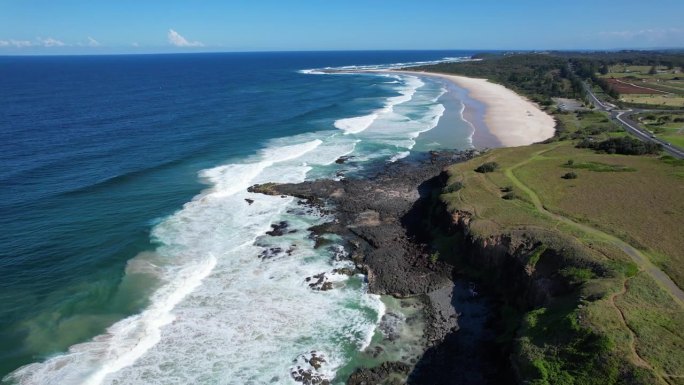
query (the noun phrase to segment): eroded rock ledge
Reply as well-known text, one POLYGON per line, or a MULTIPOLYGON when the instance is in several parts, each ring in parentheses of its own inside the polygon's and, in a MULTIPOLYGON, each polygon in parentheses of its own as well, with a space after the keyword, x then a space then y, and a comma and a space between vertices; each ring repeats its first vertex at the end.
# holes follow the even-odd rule
POLYGON ((289 195, 305 200, 314 205, 332 205, 335 209, 335 221, 310 228, 316 238, 330 232, 342 236, 349 244, 350 253, 357 266, 367 272, 370 292, 403 297, 428 293, 450 284, 451 266, 430 261, 431 250, 420 240, 421 212, 424 205, 429 204, 431 191, 442 183, 443 169, 448 165, 469 159, 475 155, 474 151, 461 152, 431 152, 422 159, 389 164, 378 176, 366 179, 324 180, 310 181, 294 184, 278 184, 270 183, 251 186, 248 191, 270 195, 289 195))
MULTIPOLYGON (((441 191, 446 179, 445 167, 471 158, 478 154, 474 151, 461 152, 431 152, 418 159, 404 160, 383 167, 379 174, 370 178, 310 181, 296 184, 280 184, 270 183, 251 186, 248 191, 276 196, 287 195, 300 198, 300 204, 334 208, 335 220, 310 228, 317 245, 329 234, 338 234, 347 242, 346 247, 358 270, 363 271, 368 277, 370 292, 377 294, 387 294, 398 298, 419 296, 424 304, 425 331, 423 335, 425 354, 417 359, 408 357, 402 362, 388 362, 373 368, 359 368, 348 380, 349 384, 435 383, 450 383, 454 370, 468 376, 471 384, 485 384, 482 374, 493 370, 489 347, 483 337, 490 339, 484 326, 489 317, 488 304, 473 298, 467 282, 454 280, 454 267, 436 259, 430 244, 430 221, 426 220, 435 202, 435 193, 441 191), (463 308, 469 313, 460 318, 463 308)), ((310 281, 315 286, 321 278, 312 277, 310 281)))

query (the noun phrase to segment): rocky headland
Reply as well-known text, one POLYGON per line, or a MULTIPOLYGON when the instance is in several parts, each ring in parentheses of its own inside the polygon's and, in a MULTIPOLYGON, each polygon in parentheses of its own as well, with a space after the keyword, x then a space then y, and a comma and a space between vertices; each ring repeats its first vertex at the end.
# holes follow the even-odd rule
MULTIPOLYGON (((300 204, 333 210, 335 220, 309 228, 317 246, 326 245, 326 235, 335 234, 343 237, 348 254, 355 264, 357 272, 366 273, 370 292, 401 298, 419 298, 423 305, 425 328, 423 332, 424 353, 419 357, 404 357, 405 360, 384 363, 370 368, 360 368, 348 379, 347 384, 452 384, 456 377, 461 384, 501 384, 508 365, 501 365, 502 355, 495 345, 493 299, 479 292, 479 286, 460 273, 457 267, 439 258, 439 253, 432 244, 432 226, 441 222, 440 218, 431 218, 438 196, 446 181, 445 166, 467 160, 477 155, 475 151, 456 152, 444 151, 416 155, 411 158, 382 166, 377 174, 371 177, 336 180, 319 180, 293 184, 263 184, 250 187, 251 192, 280 196, 285 195, 297 197, 300 204)), ((387 312, 381 321, 380 327, 387 339, 399 338, 390 329, 395 314, 387 312)), ((309 278, 313 290, 329 290, 331 285, 325 285, 325 277, 321 275, 309 278)), ((287 228, 286 224, 278 223, 273 226, 275 234, 287 228)), ((370 346, 376 353, 383 348, 370 346)))

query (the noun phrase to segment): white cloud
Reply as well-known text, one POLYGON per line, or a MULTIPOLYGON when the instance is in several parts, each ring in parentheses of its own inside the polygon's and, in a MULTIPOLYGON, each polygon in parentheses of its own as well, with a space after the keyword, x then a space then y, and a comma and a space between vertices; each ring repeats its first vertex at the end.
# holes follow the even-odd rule
POLYGON ((167 37, 170 44, 179 47, 201 47, 205 45, 198 41, 190 42, 173 29, 169 29, 167 37))
POLYGON ((87 37, 88 41, 87 45, 91 47, 98 47, 102 45, 95 39, 89 36, 87 37))
POLYGON ((31 41, 25 40, 17 40, 11 39, 9 40, 0 40, 0 47, 14 47, 18 48, 29 47, 33 45, 34 45, 31 41))
POLYGON ((36 39, 39 43, 45 47, 58 47, 65 46, 65 43, 59 40, 49 37, 44 39, 40 37, 36 39))
MULTIPOLYGON (((20 48, 41 46, 44 47, 57 47, 68 46, 63 42, 51 37, 46 38, 38 37, 34 41, 26 40, 17 40, 13 39, 5 40, 0 40, 0 47, 9 47, 20 48)), ((87 45, 91 46, 95 43, 100 44, 92 38, 89 38, 89 42, 87 45)))
POLYGON ((636 40, 654 42, 672 40, 679 38, 684 38, 684 29, 678 28, 647 28, 648 29, 601 32, 600 35, 606 38, 615 38, 627 41, 636 40))

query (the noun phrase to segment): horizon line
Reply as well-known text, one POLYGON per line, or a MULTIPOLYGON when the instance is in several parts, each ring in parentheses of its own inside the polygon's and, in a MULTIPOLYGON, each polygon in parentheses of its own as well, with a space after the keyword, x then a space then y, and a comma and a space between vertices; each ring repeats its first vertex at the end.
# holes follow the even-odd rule
POLYGON ((646 52, 671 51, 684 50, 684 46, 679 47, 662 47, 640 48, 631 47, 615 48, 584 48, 564 49, 560 48, 514 49, 453 48, 439 49, 344 49, 300 50, 251 50, 219 51, 205 51, 197 50, 182 52, 177 51, 171 52, 158 51, 156 52, 122 52, 94 53, 22 53, 0 54, 0 57, 42 57, 87 56, 121 56, 154 55, 182 55, 205 54, 272 53, 306 53, 329 52, 437 52, 460 51, 489 52, 601 52, 640 51, 646 52))

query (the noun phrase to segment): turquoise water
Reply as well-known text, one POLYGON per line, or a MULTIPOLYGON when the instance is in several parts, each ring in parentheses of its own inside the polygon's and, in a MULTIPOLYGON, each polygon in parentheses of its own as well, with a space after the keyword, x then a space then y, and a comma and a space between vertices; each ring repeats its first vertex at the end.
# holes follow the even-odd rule
POLYGON ((1 226, 0 368, 7 383, 114 384, 226 383, 252 384, 293 382, 289 372, 315 351, 327 360, 317 373, 330 379, 370 342, 385 304, 365 291, 364 278, 333 275, 332 269, 348 265, 337 248, 314 249, 305 229, 327 218, 303 210, 293 199, 247 194, 248 185, 265 182, 295 182, 363 170, 370 164, 397 160, 415 150, 470 147, 471 127, 462 118, 460 100, 439 80, 387 74, 319 74, 309 68, 425 61, 468 55, 462 52, 298 53, 74 57, 0 58, 0 98, 1 226), (304 279, 323 272, 336 289, 324 292, 311 290, 304 279), (286 220, 294 232, 278 238, 265 235, 271 224, 286 220), (277 247, 286 251, 264 258, 258 255, 277 247), (345 154, 354 158, 341 166, 334 160, 345 154))

